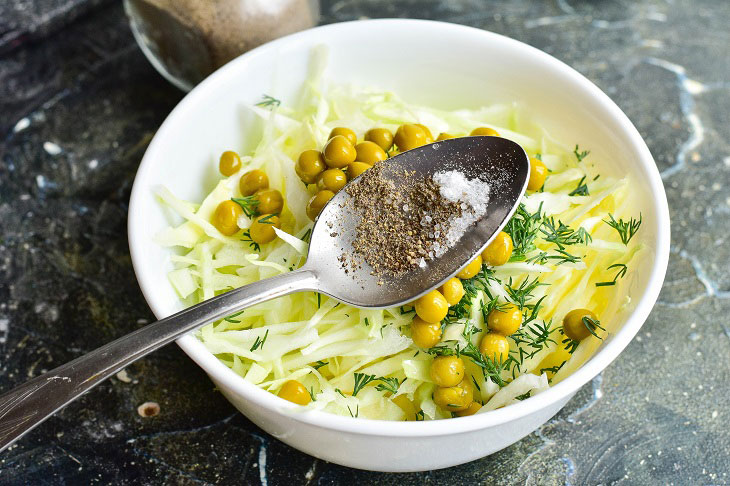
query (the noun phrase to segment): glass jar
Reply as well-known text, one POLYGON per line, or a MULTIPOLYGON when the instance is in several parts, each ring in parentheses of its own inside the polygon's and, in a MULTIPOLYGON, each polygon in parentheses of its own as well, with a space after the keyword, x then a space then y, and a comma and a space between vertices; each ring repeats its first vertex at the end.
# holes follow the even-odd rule
POLYGON ((188 91, 219 67, 241 54, 266 42, 288 34, 315 26, 319 18, 319 0, 124 0, 124 5, 134 36, 147 58, 160 73, 179 88, 188 91))

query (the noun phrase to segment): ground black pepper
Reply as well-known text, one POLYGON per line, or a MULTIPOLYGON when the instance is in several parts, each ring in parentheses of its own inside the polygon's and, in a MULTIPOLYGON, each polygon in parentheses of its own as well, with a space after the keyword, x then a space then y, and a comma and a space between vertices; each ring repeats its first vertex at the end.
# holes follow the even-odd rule
POLYGON ((363 260, 372 267, 374 274, 380 277, 396 276, 420 266, 436 257, 440 248, 446 244, 446 235, 452 221, 462 215, 462 205, 442 197, 439 185, 429 177, 419 177, 413 171, 395 175, 402 178, 397 184, 389 177, 384 176, 385 164, 378 164, 364 174, 358 184, 349 184, 345 189, 350 197, 349 204, 353 204, 360 218, 356 225, 356 237, 352 245, 352 253, 343 253, 339 259, 345 270, 358 268, 363 260))

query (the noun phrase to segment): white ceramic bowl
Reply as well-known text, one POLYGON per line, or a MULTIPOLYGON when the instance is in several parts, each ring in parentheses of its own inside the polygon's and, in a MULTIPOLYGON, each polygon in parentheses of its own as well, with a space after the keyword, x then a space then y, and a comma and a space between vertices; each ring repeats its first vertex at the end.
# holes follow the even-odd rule
POLYGON ((255 49, 226 65, 190 92, 170 114, 153 139, 141 163, 132 192, 129 211, 129 242, 135 271, 145 298, 159 319, 182 308, 167 279, 168 251, 156 245, 151 237, 169 223, 165 213, 153 196, 154 187, 162 183, 187 200, 201 200, 219 177, 215 169, 216 155, 231 147, 247 149, 258 134, 245 130, 251 118, 239 105, 259 101, 264 92, 286 101, 292 100, 305 77, 311 48, 324 43, 331 48, 328 75, 335 81, 374 85, 393 90, 409 101, 445 108, 474 107, 497 101, 515 100, 526 104, 558 139, 591 148, 592 159, 610 161, 609 173, 630 175, 638 181, 641 210, 643 215, 642 237, 650 252, 634 273, 630 291, 637 306, 590 360, 568 378, 535 397, 509 407, 469 417, 439 421, 398 423, 349 418, 318 412, 296 412, 277 397, 243 380, 210 354, 191 334, 177 341, 183 350, 206 371, 221 392, 254 423, 285 443, 321 459, 356 468, 384 471, 416 471, 442 468, 474 460, 504 448, 530 433, 554 415, 577 391, 616 358, 640 329, 658 296, 667 265, 669 250, 669 214, 663 186, 650 152, 631 122, 602 91, 570 67, 532 47, 499 35, 467 27, 437 22, 409 20, 371 20, 330 25, 291 35, 255 49))

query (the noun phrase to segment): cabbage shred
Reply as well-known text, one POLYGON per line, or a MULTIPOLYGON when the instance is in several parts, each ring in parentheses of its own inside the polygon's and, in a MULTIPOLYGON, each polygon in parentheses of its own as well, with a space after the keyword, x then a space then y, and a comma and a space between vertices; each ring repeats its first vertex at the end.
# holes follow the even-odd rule
POLYGON ((542 190, 524 196, 518 209, 505 229, 513 239, 515 249, 509 262, 499 267, 484 266, 474 278, 464 281, 465 296, 444 319, 442 342, 430 349, 417 349, 410 338, 409 324, 415 314, 411 306, 379 310, 356 309, 315 293, 297 293, 265 302, 202 328, 196 335, 211 353, 244 379, 275 394, 286 380, 297 379, 309 390, 313 401, 305 407, 346 416, 388 420, 431 420, 452 417, 433 403, 429 366, 435 355, 455 354, 463 357, 483 413, 536 395, 576 370, 595 350, 612 329, 612 323, 630 302, 626 291, 632 261, 643 248, 638 239, 626 238, 638 230, 636 215, 631 205, 630 180, 599 176, 588 152, 558 143, 517 104, 497 104, 481 108, 443 111, 404 102, 394 93, 366 87, 331 85, 325 78, 321 51, 315 59, 315 70, 296 105, 274 103, 247 106, 257 117, 263 129, 259 144, 245 157, 243 170, 220 181, 199 205, 180 200, 166 188, 158 189, 159 200, 180 216, 178 222, 156 236, 159 244, 180 250, 172 256, 169 280, 185 304, 192 304, 237 287, 299 268, 304 262, 312 225, 304 209, 311 195, 293 170, 296 159, 303 150, 322 147, 332 127, 348 126, 360 134, 375 126, 394 130, 402 123, 423 123, 434 133, 464 134, 479 126, 489 126, 543 160, 550 172, 542 190), (258 167, 268 174, 271 187, 281 191, 286 202, 276 240, 259 248, 239 235, 224 236, 209 222, 218 203, 239 196, 238 180, 244 172, 258 167), (489 311, 507 302, 516 303, 524 313, 522 329, 510 337, 510 358, 501 364, 480 355, 478 347, 489 311), (562 316, 576 307, 592 309, 608 331, 574 344, 562 334, 562 316))

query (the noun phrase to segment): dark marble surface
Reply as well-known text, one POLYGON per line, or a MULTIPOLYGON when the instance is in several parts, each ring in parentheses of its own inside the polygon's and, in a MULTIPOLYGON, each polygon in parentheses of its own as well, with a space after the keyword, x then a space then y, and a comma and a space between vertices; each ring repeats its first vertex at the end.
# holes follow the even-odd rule
MULTIPOLYGON (((730 151, 727 128, 730 124, 730 2, 681 0, 605 1, 345 0, 323 2, 323 23, 367 17, 416 17, 451 21, 499 32, 536 46, 574 66, 604 89, 625 111, 645 137, 664 176, 673 221, 671 262, 661 299, 638 337, 612 366, 582 390, 553 420, 520 442, 492 456, 456 468, 419 474, 390 475, 356 471, 312 459, 271 438, 234 411, 196 366, 176 346, 169 346, 127 368, 128 379, 111 379, 55 416, 0 456, 0 484, 339 484, 730 484, 730 318, 730 151), (160 403, 159 416, 142 418, 136 408, 146 400, 160 403)), ((0 372, 2 391, 136 328, 152 318, 135 281, 128 253, 125 223, 129 191, 139 159, 156 128, 182 95, 155 73, 135 45, 119 3, 97 0, 7 0, 0 5, 0 372)))

